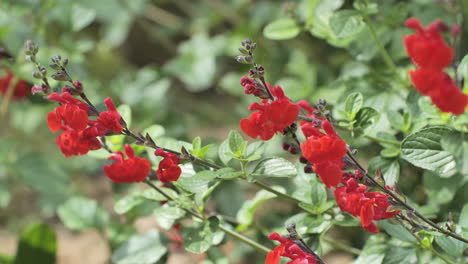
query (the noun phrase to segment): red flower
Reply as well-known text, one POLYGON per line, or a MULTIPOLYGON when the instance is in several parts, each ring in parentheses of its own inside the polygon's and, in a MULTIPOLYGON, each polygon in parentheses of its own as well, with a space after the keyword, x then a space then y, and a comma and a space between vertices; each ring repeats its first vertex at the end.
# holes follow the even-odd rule
POLYGON ((167 183, 171 181, 177 181, 181 174, 181 168, 177 165, 180 161, 178 157, 175 154, 167 152, 160 148, 158 148, 155 152, 155 156, 160 156, 164 158, 159 164, 158 168, 156 171, 159 180, 163 183, 167 183))
POLYGON ((110 130, 115 133, 120 133, 123 129, 123 128, 120 122, 121 118, 120 114, 117 111, 113 103, 112 99, 108 97, 104 101, 105 104, 108 110, 101 113, 96 121, 97 121, 97 126, 102 129, 99 130, 105 130, 104 134, 107 132, 106 130, 110 130))
POLYGON ((318 175, 327 188, 335 187, 340 183, 342 174, 342 168, 344 165, 342 158, 346 155, 347 151, 346 143, 337 136, 331 124, 326 120, 322 122, 322 128, 326 133, 321 132, 316 126, 303 128, 304 134, 309 135, 305 143, 301 143, 301 148, 303 156, 311 163, 314 164, 313 168, 314 172, 318 175))
POLYGON ((368 231, 374 233, 378 233, 379 231, 373 220, 389 219, 400 212, 398 211, 387 212, 389 206, 388 197, 387 195, 377 192, 364 192, 368 189, 366 185, 358 184, 354 178, 349 178, 342 181, 345 185, 337 188, 334 192, 337 203, 341 210, 361 219, 361 226, 368 231))
POLYGON ((277 99, 269 103, 269 100, 262 100, 262 104, 253 103, 249 106, 249 110, 254 111, 258 111, 251 114, 249 118, 245 118, 240 121, 240 126, 244 133, 253 138, 256 138, 260 136, 261 140, 265 141, 271 139, 276 132, 281 132, 295 121, 299 113, 299 105, 290 102, 289 98, 285 96, 283 90, 277 85, 271 92, 277 99))
POLYGON ((93 127, 89 127, 81 131, 71 129, 67 129, 58 136, 56 142, 62 152, 66 157, 78 155, 82 155, 87 154, 89 150, 96 150, 100 148, 100 143, 98 139, 97 140, 98 133, 97 129, 93 127))
POLYGON ((296 245, 293 241, 287 239, 280 236, 278 233, 275 232, 270 234, 268 238, 271 240, 276 240, 282 244, 276 247, 276 248, 269 252, 266 259, 265 264, 280 264, 280 257, 283 256, 291 259, 292 261, 286 263, 289 264, 316 264, 316 260, 313 255, 302 251, 300 247, 296 245))
POLYGON ((331 135, 333 136, 326 135, 321 137, 309 137, 305 143, 301 143, 301 148, 303 152, 303 156, 307 158, 307 160, 313 164, 318 163, 331 162, 336 161, 340 161, 347 152, 346 143, 337 136, 331 135))
POLYGON ((443 69, 449 65, 453 58, 453 52, 452 47, 448 46, 440 34, 440 32, 448 28, 439 20, 433 22, 428 27, 424 29, 416 18, 411 18, 406 21, 407 26, 416 30, 418 32, 404 38, 405 46, 408 54, 419 68, 409 72, 411 81, 417 90, 424 95, 431 97, 432 103, 438 107, 441 111, 452 113, 456 115, 462 114, 468 105, 468 95, 464 94, 461 90, 443 69))
POLYGON ((89 109, 87 105, 83 102, 73 97, 70 93, 66 92, 65 92, 61 94, 54 92, 48 96, 48 99, 64 104, 69 104, 78 106, 78 107, 87 112, 89 112, 89 109))
POLYGON ((443 38, 439 33, 447 27, 439 19, 433 22, 424 29, 418 19, 414 18, 410 18, 404 23, 408 27, 413 29, 417 32, 403 38, 407 53, 416 65, 423 68, 431 68, 437 70, 441 70, 449 65, 453 59, 453 49, 449 46, 448 46, 443 38))
POLYGON ((313 169, 316 174, 320 177, 321 181, 325 184, 327 188, 335 187, 336 186, 340 183, 343 171, 342 170, 342 166, 343 168, 344 164, 341 160, 336 162, 328 162, 318 163, 314 164, 313 169))
MULTIPOLYGON (((31 86, 25 81, 23 80, 19 80, 13 89, 14 89, 12 96, 13 99, 21 99, 27 97, 30 93, 31 86)), ((7 92, 10 85, 10 83, 13 78, 13 73, 11 72, 7 72, 7 76, 0 78, 0 93, 4 95, 6 95, 7 92)))
POLYGON ((106 176, 116 183, 127 183, 140 182, 144 180, 147 176, 151 168, 150 162, 144 158, 136 157, 133 150, 127 143, 125 146, 125 152, 128 158, 124 160, 124 154, 120 151, 114 153, 109 159, 117 161, 115 163, 108 165, 104 165, 104 172, 106 176))
POLYGON ((81 108, 76 105, 72 104, 63 104, 55 109, 55 110, 47 114, 47 120, 49 128, 52 132, 56 132, 66 126, 75 130, 79 131, 83 130, 87 127, 88 123, 88 113, 81 108))

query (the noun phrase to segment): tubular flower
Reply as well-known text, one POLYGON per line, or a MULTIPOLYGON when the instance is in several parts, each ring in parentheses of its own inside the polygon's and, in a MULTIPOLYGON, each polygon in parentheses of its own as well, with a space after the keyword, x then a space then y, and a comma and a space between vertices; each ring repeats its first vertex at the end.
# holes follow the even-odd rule
POLYGON ((158 168, 156 171, 159 180, 163 183, 167 183, 173 181, 177 181, 181 174, 181 168, 177 165, 180 161, 178 157, 174 154, 172 153, 166 152, 160 148, 157 148, 154 155, 163 157, 163 159, 159 164, 158 168))
POLYGON ((97 125, 100 129, 104 131, 103 135, 104 134, 108 131, 105 130, 110 130, 115 133, 120 133, 123 129, 122 125, 120 123, 121 117, 119 113, 118 113, 114 104, 111 98, 107 97, 104 101, 105 104, 108 110, 101 113, 100 112, 99 118, 95 121, 97 121, 97 125))
POLYGON ((427 28, 423 28, 420 23, 416 18, 411 18, 406 21, 405 25, 417 31, 414 34, 404 37, 404 43, 408 54, 414 63, 418 68, 409 72, 411 81, 416 89, 422 94, 430 97, 433 104, 437 106, 441 111, 458 115, 463 113, 468 105, 468 95, 464 94, 448 74, 444 72, 444 68, 449 66, 453 58, 453 49, 447 45, 440 32, 447 28, 439 19, 433 22, 427 28))
POLYGON ((360 217, 362 227, 368 231, 374 233, 378 233, 379 231, 373 220, 389 219, 400 212, 398 211, 387 212, 389 204, 387 195, 377 192, 366 192, 367 186, 360 184, 358 184, 354 178, 349 178, 347 179, 343 179, 344 186, 341 186, 335 189, 334 194, 338 205, 342 211, 347 212, 356 217, 360 217))
POLYGON ((433 22, 424 29, 418 19, 414 18, 410 18, 405 23, 406 26, 416 31, 416 33, 403 38, 406 50, 409 55, 417 66, 423 68, 429 68, 437 70, 442 70, 449 65, 453 59, 453 50, 445 41, 440 32, 447 28, 446 27, 441 20, 437 20, 433 22))
POLYGON ((137 157, 134 155, 134 151, 127 143, 125 146, 125 152, 127 156, 127 159, 124 159, 124 154, 120 151, 112 154, 108 159, 116 161, 115 163, 108 165, 104 165, 104 172, 107 177, 116 183, 127 183, 140 182, 144 180, 147 176, 151 169, 151 165, 149 161, 143 158, 137 157))
POLYGON ((302 251, 300 247, 296 245, 293 241, 287 239, 280 236, 278 233, 275 232, 270 234, 268 238, 271 240, 276 240, 282 244, 276 247, 276 248, 269 252, 266 259, 265 264, 279 264, 282 256, 286 257, 292 260, 286 263, 289 264, 316 264, 316 260, 313 255, 302 251))
POLYGON ((314 133, 310 133, 305 143, 301 143, 301 147, 303 155, 310 163, 314 164, 313 168, 315 172, 326 186, 328 188, 337 186, 340 182, 342 174, 342 168, 344 165, 342 158, 346 155, 347 151, 346 143, 337 136, 330 123, 326 120, 322 122, 322 128, 326 133, 326 134, 318 130, 318 128, 310 129, 314 133))
POLYGON ((263 99, 261 104, 254 102, 249 107, 249 111, 258 111, 251 114, 250 118, 245 118, 240 121, 240 126, 244 133, 245 133, 250 137, 254 139, 258 137, 265 141, 271 139, 276 132, 281 132, 295 121, 299 113, 299 105, 290 102, 289 98, 285 96, 283 90, 278 86, 271 90, 273 95, 277 98, 270 103, 269 100, 263 99))
POLYGON ((57 137, 56 142, 62 152, 66 157, 87 154, 89 150, 96 150, 100 148, 100 143, 98 139, 97 140, 98 133, 97 129, 93 127, 90 127, 80 131, 68 129, 63 132, 57 137))
POLYGON ((87 127, 88 123, 88 113, 78 106, 73 104, 63 104, 55 109, 55 110, 47 114, 47 120, 49 129, 53 132, 57 132, 65 126, 71 128, 75 130, 83 130, 87 127))
MULTIPOLYGON (((23 80, 19 80, 16 84, 13 91, 12 98, 15 99, 21 99, 27 97, 30 93, 31 86, 25 81, 23 80)), ((7 76, 0 78, 0 94, 5 95, 6 95, 7 92, 10 85, 10 83, 13 78, 13 73, 11 72, 7 72, 7 76)))

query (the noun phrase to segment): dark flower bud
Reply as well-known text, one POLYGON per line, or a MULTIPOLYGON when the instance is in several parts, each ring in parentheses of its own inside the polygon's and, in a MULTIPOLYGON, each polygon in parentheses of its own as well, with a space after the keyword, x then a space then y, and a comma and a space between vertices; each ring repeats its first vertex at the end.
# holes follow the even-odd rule
POLYGON ((74 81, 73 84, 74 87, 77 91, 82 92, 83 90, 83 86, 81 82, 79 81, 74 81))
POLYGON ((52 57, 52 59, 51 59, 53 63, 59 63, 61 60, 61 56, 59 55, 52 57))
POLYGON ((61 69, 60 68, 57 64, 53 63, 48 65, 50 66, 49 67, 55 70, 61 69))
POLYGON ((314 110, 313 113, 315 116, 320 116, 321 114, 321 112, 317 110, 314 110))
POLYGON ((298 148, 296 146, 292 145, 288 148, 288 151, 292 154, 298 154, 299 152, 298 148))
POLYGON ((40 68, 39 69, 42 74, 45 75, 47 74, 47 70, 44 66, 40 66, 40 68))
POLYGON ((327 103, 325 99, 319 99, 319 104, 325 106, 327 103))
POLYGON ((68 58, 65 58, 62 63, 63 67, 66 67, 67 66, 69 61, 68 58))
POLYGON ((67 85, 65 85, 62 89, 62 93, 67 92, 71 94, 72 95, 79 95, 80 93, 74 88, 67 85))
POLYGON ((251 51, 254 51, 256 47, 256 43, 253 43, 251 46, 251 51))
POLYGON ((259 66, 257 69, 258 74, 263 75, 265 71, 265 68, 263 66, 259 66))
POLYGON ((291 145, 289 143, 285 142, 282 144, 282 149, 288 151, 291 145))
POLYGON ((33 85, 31 89, 31 92, 34 96, 34 94, 47 94, 49 90, 49 87, 43 84, 44 85, 39 86, 37 85, 33 85))
POLYGON ((304 164, 307 164, 308 162, 308 160, 303 156, 302 155, 299 159, 300 162, 304 164))
POLYGON ((460 34, 461 28, 459 24, 454 24, 451 29, 451 34, 454 36, 456 36, 460 34))
POLYGON ((308 165, 304 167, 304 172, 307 173, 313 173, 313 169, 312 166, 308 165))
POLYGON ((242 41, 241 44, 241 45, 245 47, 247 45, 251 45, 252 44, 252 40, 250 39, 246 39, 242 41))
POLYGON ((252 78, 256 78, 257 74, 256 71, 255 71, 251 69, 250 69, 248 74, 250 74, 248 75, 252 78))

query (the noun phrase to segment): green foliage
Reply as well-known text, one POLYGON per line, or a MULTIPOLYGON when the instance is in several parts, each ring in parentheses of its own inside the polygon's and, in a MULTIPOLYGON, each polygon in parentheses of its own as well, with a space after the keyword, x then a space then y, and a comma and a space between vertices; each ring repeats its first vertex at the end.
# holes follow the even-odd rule
POLYGON ((43 223, 31 224, 22 234, 19 241, 17 250, 15 258, 13 264, 33 263, 56 263, 56 256, 57 246, 56 235, 53 229, 43 223))
POLYGON ((129 264, 136 263, 147 264, 151 264, 155 263, 163 257, 167 252, 167 247, 160 236, 159 232, 155 230, 150 230, 145 233, 140 235, 135 235, 131 237, 112 254, 112 262, 118 264, 129 264))
POLYGON ((218 229, 219 221, 216 217, 210 217, 208 220, 193 227, 184 228, 182 234, 184 238, 183 247, 188 251, 194 253, 200 254, 205 252, 212 246, 215 235, 216 230, 218 229))
MULTIPOLYGON (((236 218, 239 224, 236 229, 238 231, 242 231, 248 228, 253 222, 255 212, 258 207, 266 201, 277 196, 271 193, 264 190, 260 190, 262 191, 257 192, 254 198, 243 203, 242 207, 241 207, 237 213, 236 218)), ((284 192, 284 189, 279 186, 274 186, 273 189, 280 192, 284 192)))
POLYGON ((277 157, 272 157, 263 160, 258 163, 255 167, 250 177, 257 179, 269 177, 290 177, 296 175, 297 173, 296 167, 292 163, 285 159, 277 157))
POLYGON ((61 220, 67 228, 74 230, 83 230, 91 228, 95 228, 101 230, 105 227, 108 222, 109 218, 107 211, 100 207, 95 200, 90 199, 82 197, 71 197, 63 204, 58 208, 57 213, 61 220))
POLYGON ((441 139, 451 132, 451 129, 444 127, 430 127, 421 130, 410 135, 403 140, 401 147, 401 153, 404 155, 403 158, 416 166, 436 172, 443 177, 452 177, 455 172, 456 163, 452 154, 450 152, 442 150, 441 139))
POLYGON ((290 18, 282 18, 272 22, 265 27, 263 31, 264 36, 267 38, 275 40, 281 40, 290 39, 296 37, 301 31, 301 29, 295 20, 290 18))

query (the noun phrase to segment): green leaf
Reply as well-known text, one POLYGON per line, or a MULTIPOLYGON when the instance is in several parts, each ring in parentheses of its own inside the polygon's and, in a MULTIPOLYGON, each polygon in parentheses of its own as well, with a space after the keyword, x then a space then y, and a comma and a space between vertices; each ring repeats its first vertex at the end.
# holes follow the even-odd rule
POLYGON ((156 125, 152 125, 143 130, 142 134, 145 135, 148 133, 152 138, 154 140, 155 140, 159 137, 164 135, 165 134, 165 130, 163 126, 154 124, 156 125))
POLYGON ((414 264, 418 263, 418 259, 417 255, 416 248, 412 247, 413 248, 392 247, 391 247, 388 252, 385 256, 383 263, 388 264, 414 264))
POLYGON ((156 209, 154 213, 156 220, 158 224, 162 228, 166 230, 169 230, 174 224, 176 220, 181 218, 185 215, 185 211, 179 208, 171 206, 168 204, 164 204, 164 205, 156 209))
POLYGON ((368 134, 370 129, 377 123, 380 118, 380 114, 375 109, 368 107, 364 107, 359 110, 359 111, 356 116, 356 122, 354 125, 354 127, 360 130, 365 134, 368 134))
MULTIPOLYGON (((242 207, 240 209, 237 213, 236 218, 239 223, 236 229, 238 231, 242 231, 248 228, 253 222, 255 212, 258 207, 266 201, 277 196, 272 193, 265 190, 261 190, 257 192, 254 198, 243 203, 242 207)), ((276 190, 282 192, 286 192, 283 188, 279 186, 273 186, 272 188, 276 190)))
POLYGON ((200 193, 207 190, 209 182, 216 178, 217 175, 212 171, 206 170, 204 171, 198 172, 198 173, 190 177, 180 177, 179 179, 175 184, 180 187, 189 192, 194 193, 200 193))
POLYGON ((86 8, 76 4, 75 3, 72 7, 72 12, 71 10, 72 15, 71 18, 73 31, 77 32, 80 31, 90 24, 95 20, 96 16, 96 12, 95 10, 90 8, 86 8))
POLYGON ((379 264, 383 263, 383 259, 384 259, 387 248, 387 246, 385 245, 383 240, 381 236, 371 236, 367 241, 361 253, 357 259, 352 263, 355 264, 379 264))
POLYGON ((221 161, 226 165, 228 165, 229 162, 232 158, 233 157, 227 154, 232 152, 231 151, 229 147, 229 143, 228 140, 226 140, 222 142, 218 149, 218 155, 221 161))
MULTIPOLYGON (((147 189, 140 195, 145 198, 150 200, 161 201, 167 201, 168 199, 160 193, 157 191, 153 189, 147 189)), ((175 199, 178 197, 176 196, 178 196, 176 191, 172 189, 163 187, 158 187, 171 197, 175 199)))
POLYGON ((455 239, 451 237, 440 235, 441 236, 436 236, 435 239, 436 242, 445 252, 454 257, 459 257, 463 254, 464 248, 464 242, 455 239))
POLYGON ((292 163, 285 159, 277 157, 273 157, 271 158, 265 159, 259 162, 256 166, 251 176, 255 178, 276 177, 290 177, 296 175, 297 171, 296 167, 292 163))
POLYGON ((461 61, 458 66, 457 71, 457 75, 462 77, 466 79, 468 79, 465 77, 468 77, 468 54, 466 54, 461 61))
POLYGON ((304 203, 299 205, 317 214, 321 214, 323 208, 325 208, 325 204, 327 201, 327 195, 325 186, 316 179, 314 179, 299 185, 298 185, 296 190, 292 195, 304 203))
POLYGON ((430 128, 425 128, 410 135, 404 139, 401 145, 401 153, 403 154, 403 158, 414 165, 425 169, 433 171, 441 175, 441 177, 450 177, 457 171, 455 170, 456 164, 455 159, 451 153, 443 150, 441 144, 441 139, 453 131, 446 127, 428 127, 430 128))
POLYGON ((229 180, 237 178, 243 175, 243 173, 232 168, 223 168, 216 171, 215 170, 215 175, 216 173, 217 177, 225 180, 229 180))
POLYGON ((200 137, 197 137, 193 139, 192 144, 192 149, 191 151, 192 155, 193 155, 198 158, 203 159, 206 154, 213 146, 212 144, 202 147, 202 142, 200 137))
POLYGON ((188 251, 196 254, 200 254, 206 252, 212 245, 212 243, 219 225, 219 221, 216 217, 212 216, 206 221, 197 225, 198 226, 184 228, 181 233, 184 238, 183 243, 183 247, 188 251))
POLYGON ((468 229, 468 204, 465 204, 460 214, 459 220, 458 224, 463 227, 463 228, 468 229))
POLYGON ((151 230, 143 234, 132 236, 128 241, 114 251, 112 255, 112 263, 119 264, 154 264, 164 256, 167 252, 167 246, 162 242, 158 231, 154 230, 151 230))
POLYGON ((231 151, 236 157, 240 158, 244 153, 246 149, 247 145, 247 141, 244 141, 242 137, 238 131, 234 130, 232 130, 229 134, 228 138, 229 146, 229 147, 231 151))
POLYGON ((359 111, 362 107, 363 103, 363 97, 361 93, 351 93, 347 98, 345 102, 345 107, 344 111, 346 112, 347 119, 350 121, 354 120, 354 119, 359 111))
POLYGON ((43 223, 37 223, 29 226, 21 235, 17 250, 15 259, 13 263, 16 264, 39 263, 56 263, 56 252, 57 248, 56 235, 53 229, 43 223))
POLYGON ((463 177, 459 174, 457 174, 449 178, 442 178, 434 172, 425 171, 423 175, 423 181, 424 191, 426 192, 428 199, 427 203, 431 205, 437 206, 443 204, 451 202, 457 191, 462 185, 459 183, 463 181, 463 177))
POLYGON ((416 238, 408 231, 405 228, 398 224, 392 224, 390 223, 386 220, 381 220, 383 221, 379 221, 380 226, 382 226, 385 231, 391 236, 403 241, 405 241, 415 243, 417 242, 416 238))
POLYGON ((345 38, 357 35, 366 27, 358 11, 352 10, 341 10, 334 13, 330 18, 329 23, 330 27, 335 35, 339 38, 345 38))
POLYGON ((120 199, 115 203, 114 208, 115 212, 118 214, 124 214, 129 211, 136 206, 142 203, 143 202, 143 198, 141 196, 137 195, 130 195, 120 199))
POLYGON ((72 197, 59 207, 57 212, 59 217, 66 227, 73 230, 84 230, 90 228, 95 228, 101 230, 108 222, 109 216, 105 210, 99 206, 95 200, 90 199, 82 197, 72 197))
POLYGON ((297 36, 301 31, 301 29, 294 19, 288 18, 283 18, 274 21, 269 24, 264 28, 263 33, 266 38, 276 40, 284 40, 293 38, 297 36))

